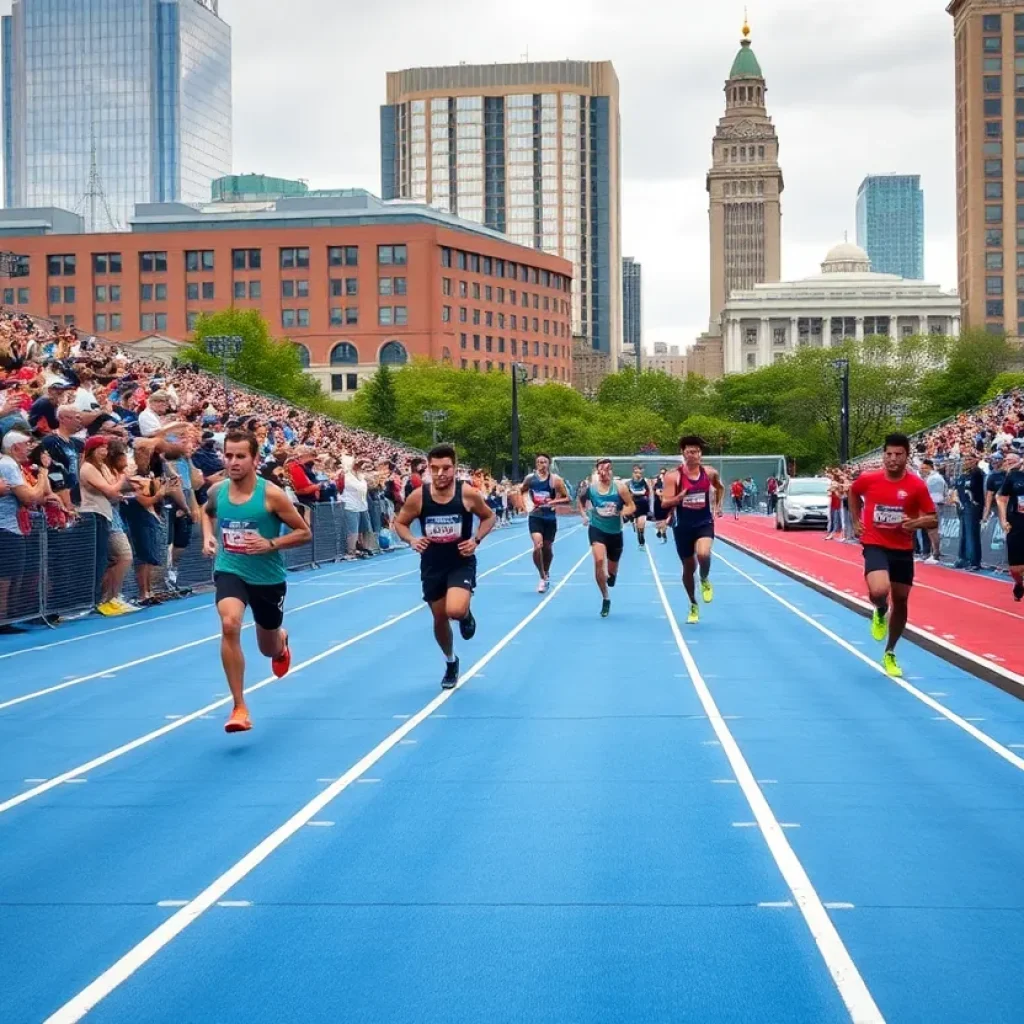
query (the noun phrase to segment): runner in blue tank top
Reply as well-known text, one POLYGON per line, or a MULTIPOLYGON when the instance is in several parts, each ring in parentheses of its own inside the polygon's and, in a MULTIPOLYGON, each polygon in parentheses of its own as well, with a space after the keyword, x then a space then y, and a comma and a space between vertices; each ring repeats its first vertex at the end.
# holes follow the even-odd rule
POLYGON ((550 587, 550 569, 553 559, 553 545, 557 531, 556 505, 570 503, 565 483, 558 475, 550 473, 551 457, 544 453, 538 453, 535 462, 535 472, 527 476, 521 486, 521 495, 529 493, 533 506, 529 514, 528 525, 534 547, 533 560, 540 576, 537 592, 544 593, 550 587))
POLYGON ((643 475, 643 467, 638 464, 633 467, 632 477, 627 484, 636 509, 632 519, 637 536, 639 547, 643 548, 645 544, 645 530, 647 519, 650 514, 650 487, 643 475))
POLYGON ((683 581, 690 603, 688 625, 700 621, 695 589, 695 568, 699 563, 702 597, 706 604, 713 600, 713 589, 709 579, 712 547, 715 534, 714 518, 721 515, 725 490, 717 470, 711 467, 703 467, 701 463, 704 447, 703 441, 697 436, 684 436, 679 440, 683 463, 677 471, 666 476, 662 500, 663 508, 675 511, 673 530, 678 553, 683 565, 683 581))
POLYGON ((578 496, 578 508, 588 528, 595 568, 595 578, 602 595, 601 617, 608 617, 611 605, 608 588, 614 587, 623 547, 622 526, 624 518, 634 514, 635 508, 629 488, 614 479, 612 461, 606 458, 596 462, 597 481, 589 483, 578 496))

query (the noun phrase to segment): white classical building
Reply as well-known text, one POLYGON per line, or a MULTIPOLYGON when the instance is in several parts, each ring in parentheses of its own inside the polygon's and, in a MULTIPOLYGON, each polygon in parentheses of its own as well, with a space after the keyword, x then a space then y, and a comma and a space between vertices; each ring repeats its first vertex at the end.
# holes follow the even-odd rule
POLYGON ((732 291, 722 314, 725 373, 738 373, 764 367, 803 347, 830 347, 848 339, 862 340, 875 334, 899 338, 921 335, 959 336, 961 307, 957 293, 943 291, 939 286, 872 271, 870 261, 863 249, 846 241, 832 248, 821 265, 822 273, 797 281, 755 285, 753 289, 732 291))

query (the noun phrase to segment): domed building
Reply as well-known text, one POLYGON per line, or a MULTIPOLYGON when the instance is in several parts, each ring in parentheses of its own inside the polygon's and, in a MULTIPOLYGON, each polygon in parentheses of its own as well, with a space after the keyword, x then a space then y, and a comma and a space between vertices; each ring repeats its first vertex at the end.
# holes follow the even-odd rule
POLYGON ((799 280, 755 285, 750 289, 732 291, 722 313, 724 373, 739 373, 764 367, 803 347, 829 348, 847 339, 862 340, 875 334, 899 339, 920 335, 960 336, 960 304, 958 293, 943 291, 939 286, 872 271, 867 252, 846 240, 830 248, 821 265, 821 273, 799 280))

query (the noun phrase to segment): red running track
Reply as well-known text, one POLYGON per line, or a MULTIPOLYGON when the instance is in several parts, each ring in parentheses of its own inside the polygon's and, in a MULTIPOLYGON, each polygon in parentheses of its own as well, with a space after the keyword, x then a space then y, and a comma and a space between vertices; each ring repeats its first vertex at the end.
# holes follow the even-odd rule
MULTIPOLYGON (((1024 604, 1013 602, 1009 577, 1002 580, 945 567, 917 563, 910 609, 910 624, 1004 670, 1024 676, 1024 604)), ((824 540, 823 531, 775 531, 774 518, 748 515, 737 522, 726 516, 716 522, 716 530, 721 537, 800 572, 839 592, 865 599, 861 545, 824 540)))

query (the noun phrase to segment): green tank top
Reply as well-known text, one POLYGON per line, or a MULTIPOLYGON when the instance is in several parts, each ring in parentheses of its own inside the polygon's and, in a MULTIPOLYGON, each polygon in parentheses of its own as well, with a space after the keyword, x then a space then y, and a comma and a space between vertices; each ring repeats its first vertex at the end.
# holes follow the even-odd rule
POLYGON ((255 489, 249 499, 239 505, 230 500, 230 485, 227 481, 217 490, 214 500, 218 534, 218 548, 214 566, 215 572, 230 573, 253 585, 275 585, 286 581, 286 571, 282 554, 277 550, 255 555, 244 553, 245 536, 255 533, 272 541, 281 535, 281 520, 266 508, 266 480, 257 476, 255 489))

